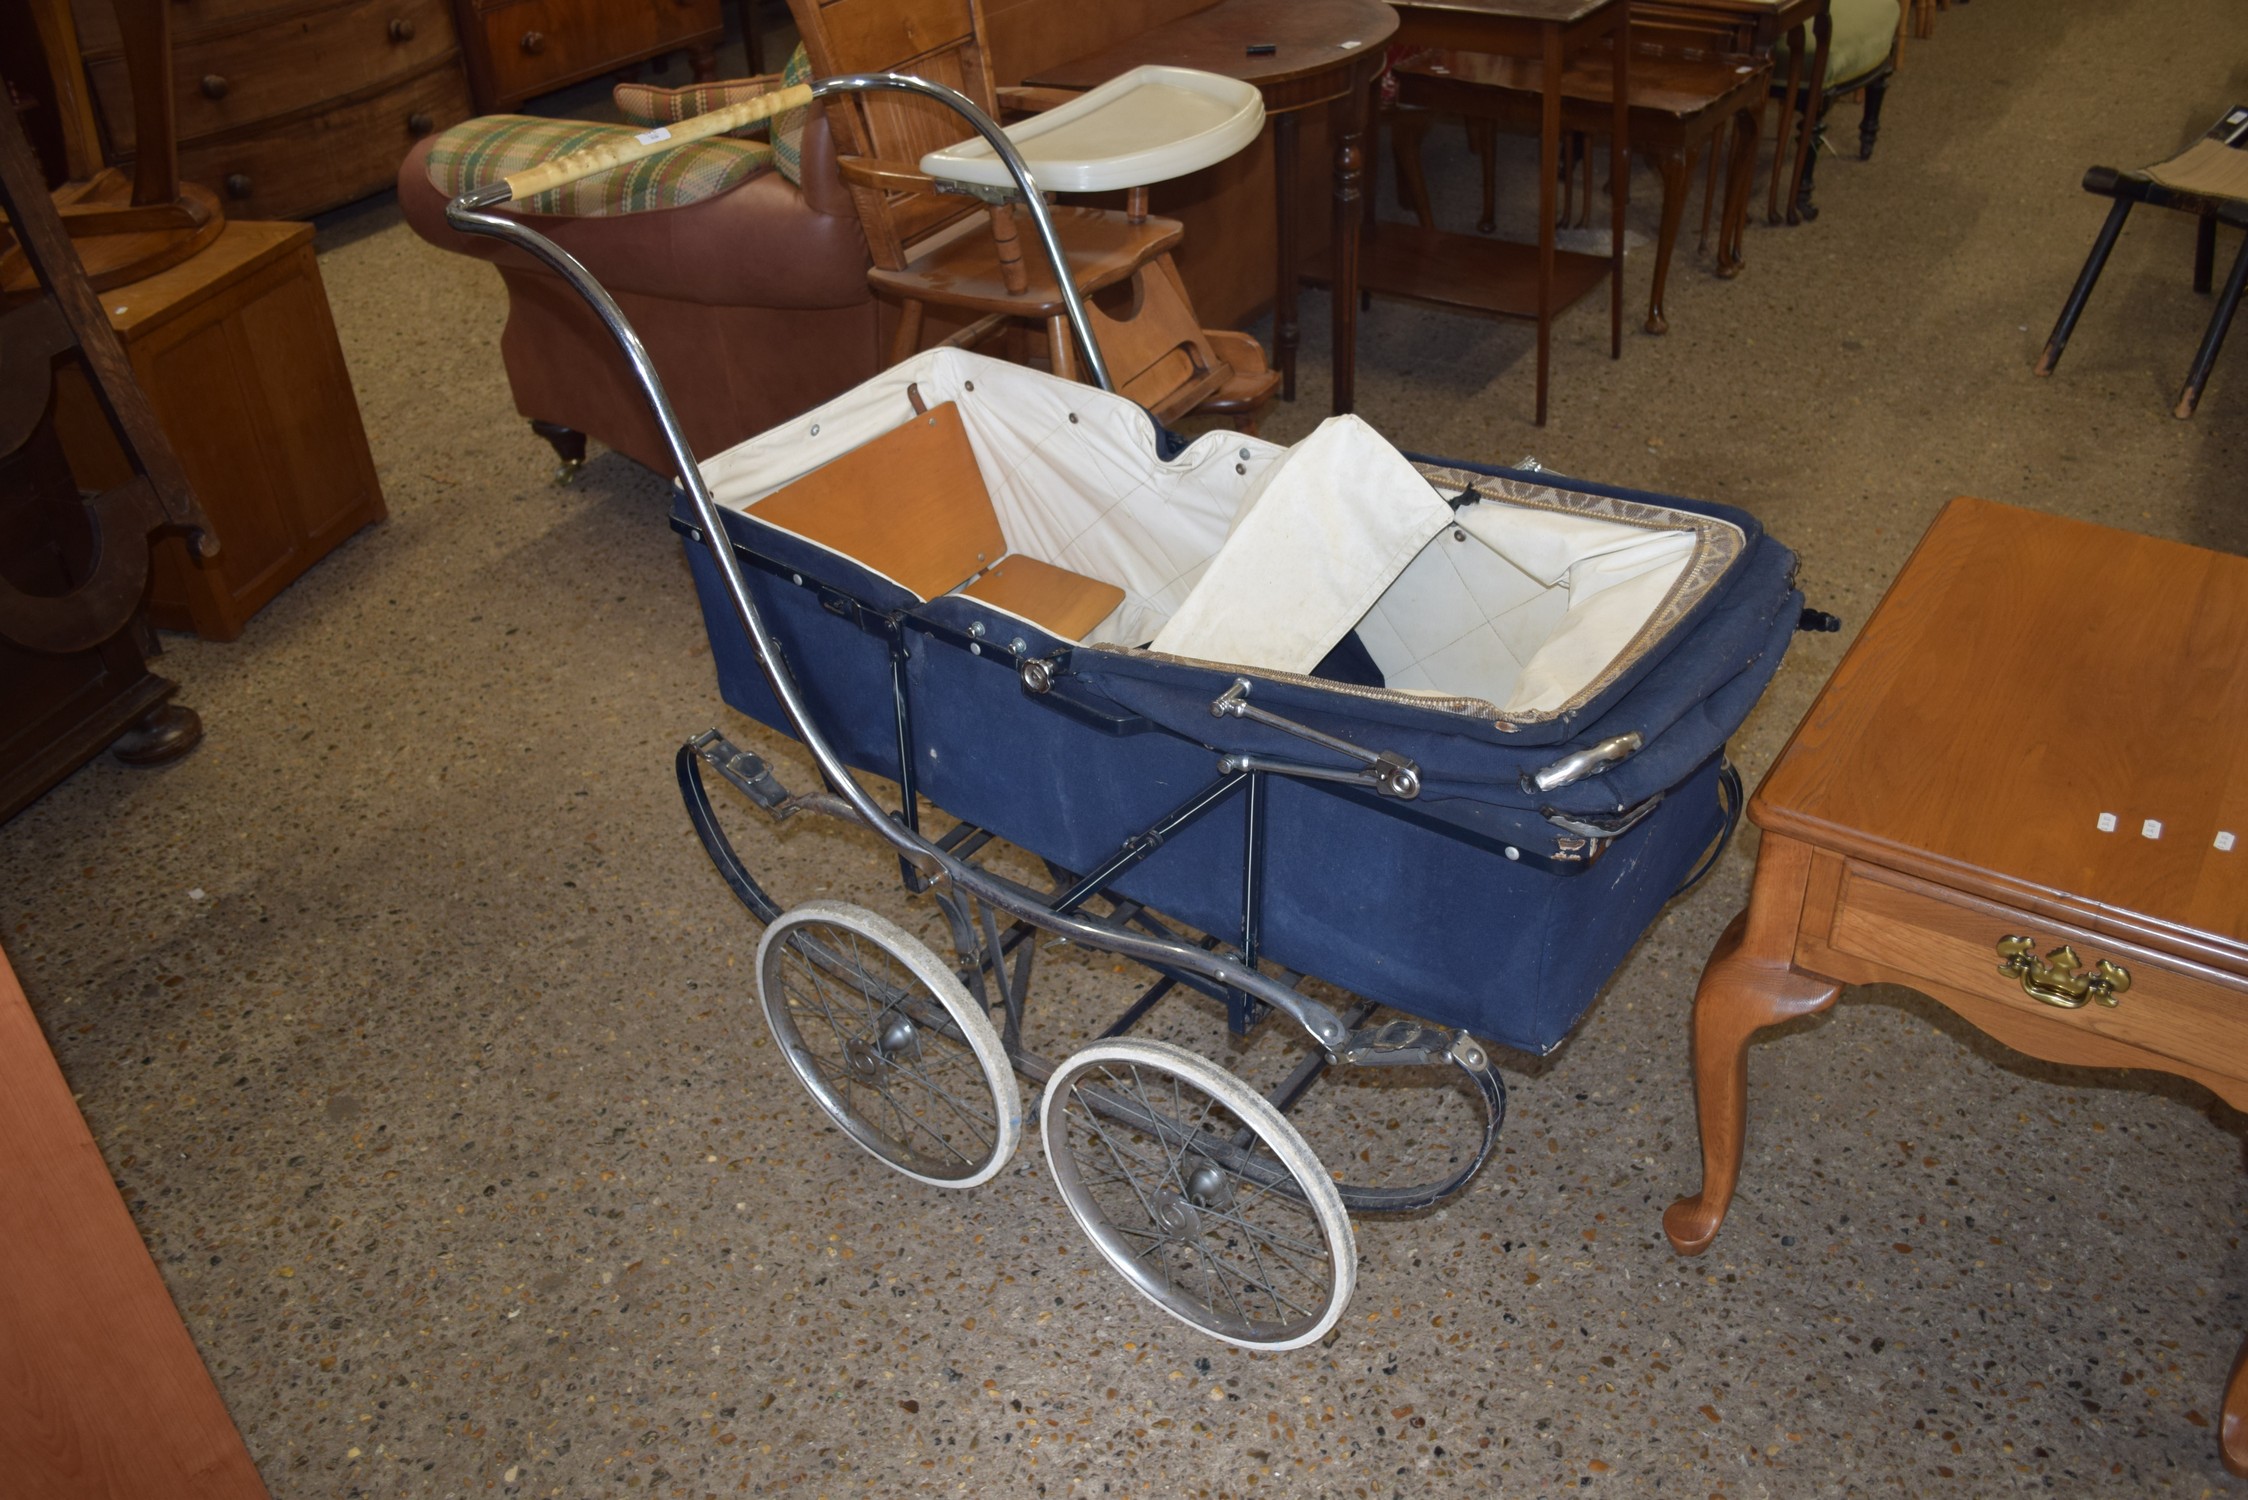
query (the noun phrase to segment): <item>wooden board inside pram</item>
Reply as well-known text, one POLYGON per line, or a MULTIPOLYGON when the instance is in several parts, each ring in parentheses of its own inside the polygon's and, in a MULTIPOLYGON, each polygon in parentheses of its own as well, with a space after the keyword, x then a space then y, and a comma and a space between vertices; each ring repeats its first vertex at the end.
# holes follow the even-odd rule
POLYGON ((757 519, 844 554, 907 589, 923 602, 954 591, 986 602, 1068 639, 1080 639, 1124 601, 1121 587, 1020 554, 1009 554, 1000 521, 954 402, 943 402, 774 492, 753 507, 757 519))

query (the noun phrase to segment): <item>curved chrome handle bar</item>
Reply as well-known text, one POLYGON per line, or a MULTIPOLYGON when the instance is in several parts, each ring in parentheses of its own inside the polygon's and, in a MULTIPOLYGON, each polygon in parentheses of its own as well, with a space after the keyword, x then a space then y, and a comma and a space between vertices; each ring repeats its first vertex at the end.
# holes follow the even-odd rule
MULTIPOLYGON (((1192 944, 1162 939, 1079 915, 1054 912, 1024 889, 968 861, 958 859, 893 819, 869 794, 820 730, 756 606, 715 502, 646 348, 614 299, 573 255, 519 221, 490 211, 510 197, 502 181, 470 190, 448 203, 446 219, 458 231, 501 239, 540 259, 586 299, 616 341, 649 401, 718 569, 737 621, 750 639, 776 699, 827 781, 839 792, 856 819, 882 836, 927 878, 946 879, 987 905, 1036 926, 1135 959, 1178 967, 1255 996, 1289 1015, 1329 1052, 1344 1045, 1350 1033, 1334 1011, 1263 974, 1192 944)), ((969 121, 1002 158, 1018 185, 1055 272, 1079 343, 1103 390, 1112 388, 1043 199, 1013 142, 972 101, 943 85, 895 73, 831 78, 812 84, 815 99, 836 93, 893 90, 920 94, 946 104, 969 121)))

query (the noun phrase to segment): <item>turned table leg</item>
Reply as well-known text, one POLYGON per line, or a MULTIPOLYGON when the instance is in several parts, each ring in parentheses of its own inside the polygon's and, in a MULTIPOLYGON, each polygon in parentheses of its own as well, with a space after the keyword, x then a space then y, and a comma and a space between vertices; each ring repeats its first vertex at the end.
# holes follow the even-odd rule
POLYGON ((1746 1130, 1746 1046, 1755 1032, 1788 1019, 1822 1010, 1834 1001, 1839 985, 1795 969, 1791 962, 1811 861, 1811 847, 1767 833, 1761 849, 1750 902, 1722 936, 1700 980, 1693 1011, 1693 1053, 1703 1166, 1701 1191, 1672 1203, 1663 1216, 1664 1230, 1678 1254, 1698 1254, 1708 1247, 1720 1227, 1737 1182, 1746 1130))

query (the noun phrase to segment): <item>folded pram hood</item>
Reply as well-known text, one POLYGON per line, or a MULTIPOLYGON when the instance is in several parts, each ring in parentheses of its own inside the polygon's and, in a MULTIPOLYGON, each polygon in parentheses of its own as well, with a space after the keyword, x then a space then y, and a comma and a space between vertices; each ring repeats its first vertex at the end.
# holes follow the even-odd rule
POLYGON ((1309 674, 1354 628, 1390 690, 1426 695, 1477 716, 1523 724, 1573 712, 1621 671, 1646 636, 1661 633, 1732 564, 1745 540, 1740 527, 1718 518, 1557 490, 1518 499, 1456 485, 1448 501, 1425 475, 1356 416, 1333 417, 1281 459, 1245 501, 1226 542, 1149 648, 1159 654, 1280 673, 1309 674))

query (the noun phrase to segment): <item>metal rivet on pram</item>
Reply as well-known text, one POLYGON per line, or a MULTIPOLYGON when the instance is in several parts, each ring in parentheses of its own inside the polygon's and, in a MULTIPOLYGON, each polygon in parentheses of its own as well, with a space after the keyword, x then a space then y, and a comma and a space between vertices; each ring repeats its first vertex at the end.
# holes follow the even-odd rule
MULTIPOLYGON (((1065 1207, 1102 1257, 1137 1292, 1195 1328, 1248 1348, 1295 1349, 1328 1337, 1355 1289, 1352 1214, 1424 1209, 1466 1186, 1494 1148, 1506 1101, 1487 1041, 1542 1055, 1560 1045, 1668 896, 1709 867, 1741 804, 1722 746, 1775 671, 1801 608, 1790 555, 1742 512, 1516 472, 1407 461, 1360 424, 1332 424, 1259 466, 1156 459, 1144 412, 1117 396, 1072 279, 1057 278, 1093 390, 945 346, 915 356, 793 426, 698 464, 647 354, 614 300, 564 250, 494 207, 592 170, 583 154, 453 200, 448 222, 530 252, 586 297, 643 387, 679 471, 677 510, 726 702, 803 743, 819 788, 790 794, 759 756, 710 731, 682 745, 675 766, 690 821, 731 891, 766 929, 755 954, 759 1000, 782 1059, 833 1125, 883 1164, 929 1185, 970 1188, 1005 1168, 1026 1118, 1018 1075, 1038 1085, 1042 1150, 1065 1207), (841 901, 776 902, 719 826, 706 771, 776 818, 818 811, 887 840, 926 927, 950 939, 952 963, 892 919, 841 901), (1377 1181, 1344 1180, 1317 1156, 1291 1113, 1344 1129, 1352 1090, 1311 1085, 1367 1067, 1436 1070, 1426 1109, 1464 1115, 1377 1181), (1142 965, 1149 981, 1093 1041, 1052 1059, 1023 1039, 1033 960, 1054 944, 1142 965), (1238 1053, 1280 1075, 1261 1090, 1199 1052, 1130 1034, 1168 997, 1202 997, 1244 1038, 1275 1013, 1290 1023, 1238 1053), (982 652, 992 616, 1010 620, 1009 659, 982 652), (831 457, 806 443, 837 422, 855 446, 831 457), (897 783, 896 808, 878 803, 861 772, 897 783), (1575 770, 1528 795, 1525 778, 1575 770), (925 835, 925 807, 955 821, 925 835)), ((894 74, 822 79, 693 121, 706 134, 833 95, 897 90, 940 102, 969 121, 981 143, 931 154, 923 170, 975 182, 975 150, 997 160, 1053 265, 1061 248, 1023 150, 1107 141, 1116 161, 1195 171, 1257 138, 1263 111, 1254 87, 1177 69, 1141 69, 1020 126, 1024 148, 951 88, 894 74), (1172 138, 1116 142, 1121 117, 1172 138)), ((1088 192, 1160 179, 1105 180, 1071 160, 1088 192)), ((1071 993, 1110 982, 1094 963, 1072 973, 1071 993)))

